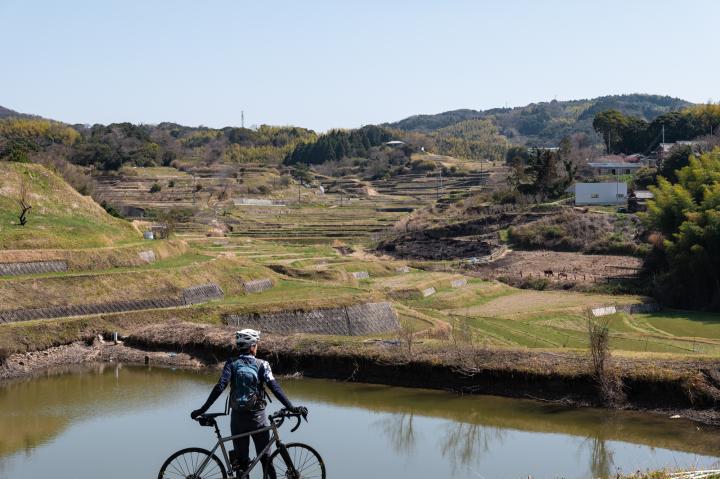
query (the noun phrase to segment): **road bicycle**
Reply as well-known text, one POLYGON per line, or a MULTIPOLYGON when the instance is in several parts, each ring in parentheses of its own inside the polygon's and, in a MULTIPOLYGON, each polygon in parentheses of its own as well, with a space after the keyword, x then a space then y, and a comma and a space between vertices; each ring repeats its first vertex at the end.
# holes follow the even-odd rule
POLYGON ((251 471, 261 462, 261 458, 275 445, 275 449, 267 460, 268 466, 263 479, 326 479, 326 474, 324 462, 318 452, 310 446, 300 443, 283 443, 280 439, 278 429, 287 418, 295 418, 297 422, 290 432, 296 431, 301 423, 301 414, 286 409, 282 409, 269 416, 270 425, 261 429, 223 438, 215 418, 227 415, 227 412, 200 415, 196 419, 201 426, 214 427, 217 441, 214 447, 210 450, 194 447, 182 449, 171 455, 163 464, 157 479, 249 479, 251 471), (267 445, 248 465, 244 471, 235 471, 225 444, 227 441, 271 430, 271 438, 267 445), (214 453, 219 449, 222 454, 224 462, 214 453))

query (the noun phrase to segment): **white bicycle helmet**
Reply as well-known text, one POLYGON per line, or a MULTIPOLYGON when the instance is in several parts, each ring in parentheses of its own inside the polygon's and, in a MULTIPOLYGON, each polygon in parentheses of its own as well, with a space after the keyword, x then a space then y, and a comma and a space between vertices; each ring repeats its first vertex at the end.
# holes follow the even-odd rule
POLYGON ((235 336, 236 344, 238 349, 242 350, 247 349, 254 345, 259 341, 260 337, 260 332, 252 329, 244 329, 240 331, 236 331, 235 336))

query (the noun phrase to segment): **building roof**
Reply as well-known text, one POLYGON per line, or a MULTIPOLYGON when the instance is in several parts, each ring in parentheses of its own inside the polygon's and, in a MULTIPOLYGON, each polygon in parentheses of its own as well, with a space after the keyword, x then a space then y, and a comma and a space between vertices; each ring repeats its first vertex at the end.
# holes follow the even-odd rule
POLYGON ((639 199, 650 199, 654 198, 654 196, 652 192, 647 190, 636 190, 634 193, 636 198, 639 199))
POLYGON ((404 145, 405 143, 405 142, 397 140, 393 140, 385 143, 387 145, 404 145))
POLYGON ((619 163, 609 162, 601 162, 599 163, 591 162, 587 164, 593 168, 640 168, 644 165, 637 163, 633 163, 623 162, 619 163))

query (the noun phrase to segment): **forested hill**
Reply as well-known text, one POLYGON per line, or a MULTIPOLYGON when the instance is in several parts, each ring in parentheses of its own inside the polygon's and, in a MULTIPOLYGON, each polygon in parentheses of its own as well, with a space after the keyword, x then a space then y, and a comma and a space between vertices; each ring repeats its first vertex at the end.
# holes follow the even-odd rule
POLYGON ((10 117, 19 118, 31 118, 35 116, 31 115, 20 113, 10 109, 0 106, 0 119, 5 118, 12 118, 10 117))
POLYGON ((563 137, 577 133, 594 134, 592 123, 595 114, 605 110, 614 109, 628 115, 651 121, 656 117, 667 112, 681 109, 692 104, 684 100, 667 96, 640 94, 630 94, 599 97, 592 99, 535 103, 523 107, 507 108, 498 108, 481 111, 466 109, 455 110, 433 115, 416 115, 384 126, 408 131, 431 132, 468 120, 485 119, 492 121, 502 135, 506 136, 511 143, 544 146, 556 146, 563 137))

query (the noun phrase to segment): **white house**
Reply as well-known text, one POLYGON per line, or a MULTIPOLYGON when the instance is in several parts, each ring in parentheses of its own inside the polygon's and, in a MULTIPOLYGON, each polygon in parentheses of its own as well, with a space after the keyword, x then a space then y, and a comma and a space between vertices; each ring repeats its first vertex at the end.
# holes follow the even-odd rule
POLYGON ((623 182, 611 182, 609 183, 577 183, 573 186, 575 197, 575 205, 614 205, 625 204, 627 201, 627 184, 623 182))

